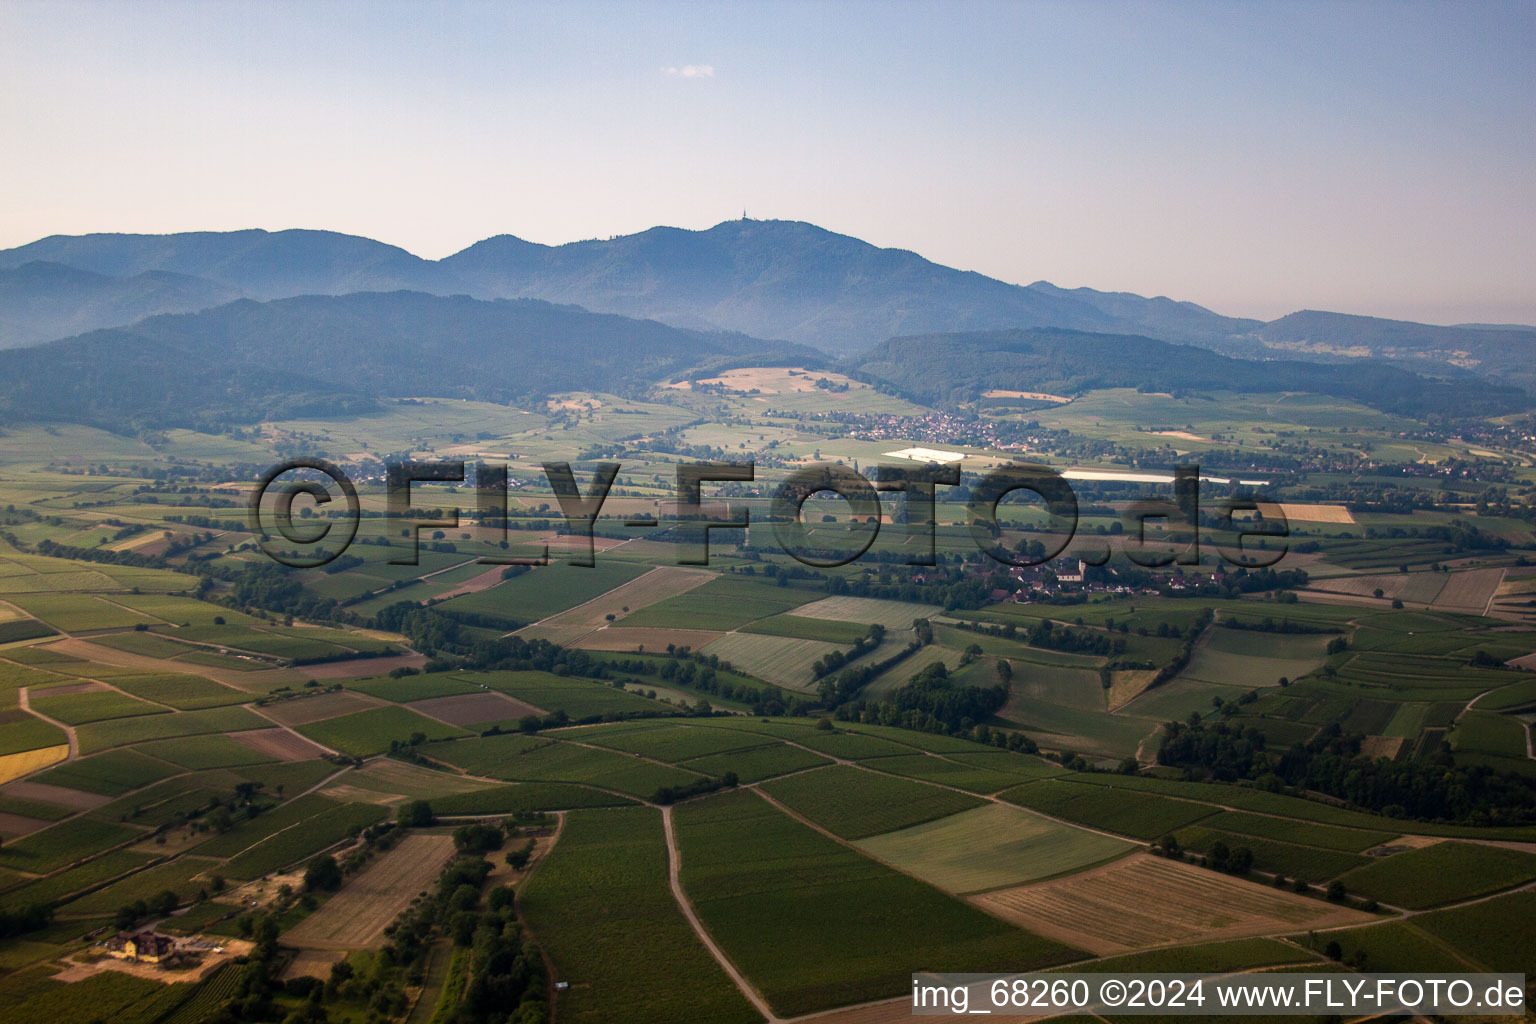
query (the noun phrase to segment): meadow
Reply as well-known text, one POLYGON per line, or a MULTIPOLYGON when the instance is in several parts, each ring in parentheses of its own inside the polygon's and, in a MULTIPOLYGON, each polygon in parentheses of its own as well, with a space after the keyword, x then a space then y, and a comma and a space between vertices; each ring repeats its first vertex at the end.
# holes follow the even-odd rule
POLYGON ((990 803, 943 818, 860 840, 857 846, 877 859, 915 875, 947 891, 958 894, 975 893, 1078 872, 1120 857, 1136 849, 1132 844, 1051 821, 1007 805, 990 803))
POLYGON ((825 641, 784 636, 737 632, 728 634, 704 646, 702 652, 727 662, 740 671, 774 684, 798 691, 810 692, 814 687, 813 665, 827 656, 847 649, 825 641))

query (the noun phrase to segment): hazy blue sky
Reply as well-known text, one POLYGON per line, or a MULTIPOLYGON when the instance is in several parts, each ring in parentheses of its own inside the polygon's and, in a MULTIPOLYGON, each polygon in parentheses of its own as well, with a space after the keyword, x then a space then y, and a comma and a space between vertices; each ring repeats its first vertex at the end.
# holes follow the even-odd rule
POLYGON ((802 220, 1021 284, 1036 280, 1187 298, 1230 314, 1269 317, 1306 307, 1445 321, 1536 321, 1536 3, 803 4, 375 4, 75 3, 0 1, 0 247, 60 232, 316 227, 367 235, 437 258, 498 232, 550 243, 633 232, 659 223, 699 229, 738 215, 802 220))

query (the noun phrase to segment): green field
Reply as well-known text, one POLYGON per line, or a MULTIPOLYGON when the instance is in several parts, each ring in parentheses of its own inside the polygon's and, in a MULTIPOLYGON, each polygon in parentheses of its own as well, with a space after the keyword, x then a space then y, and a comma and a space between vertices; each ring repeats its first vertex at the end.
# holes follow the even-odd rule
POLYGON ((627 798, 574 784, 542 782, 499 786, 467 792, 431 796, 430 802, 435 814, 449 816, 479 816, 580 808, 621 806, 630 803, 627 798))
POLYGON ((1451 958, 1455 956, 1419 927, 1417 919, 1411 921, 1392 921, 1365 927, 1330 933, 1330 938, 1339 943, 1344 957, 1354 959, 1363 956, 1368 969, 1374 971, 1425 973, 1447 969, 1448 958, 1457 970, 1470 970, 1472 965, 1451 958))
POLYGON ((77 737, 82 751, 88 753, 112 747, 135 744, 151 740, 210 733, 218 733, 271 727, 270 721, 242 707, 224 707, 168 714, 149 715, 90 724, 77 729, 77 737))
POLYGON ((731 576, 722 576, 685 593, 648 606, 620 619, 622 626, 726 630, 737 629, 753 621, 778 615, 815 598, 815 594, 802 590, 731 576))
POLYGON ((145 832, 121 824, 83 817, 66 820, 22 838, 5 844, 0 850, 0 867, 35 873, 49 872, 99 852, 144 836, 145 832))
POLYGON ((253 817, 239 821, 228 830, 220 833, 200 844, 197 853, 202 856, 225 858, 233 856, 284 831, 325 814, 334 812, 341 804, 318 794, 306 794, 264 811, 253 817))
POLYGON ((874 771, 891 773, 932 782, 984 795, 993 794, 1023 782, 1046 777, 1055 773, 1041 762, 1021 756, 1004 753, 997 756, 967 754, 956 756, 971 759, 961 764, 949 758, 920 754, 871 758, 861 761, 862 765, 874 771))
POLYGON ((794 811, 844 839, 859 839, 916 825, 980 806, 978 798, 840 764, 764 783, 762 790, 794 811))
POLYGON ((883 736, 872 734, 860 729, 856 730, 839 728, 835 730, 814 730, 806 729, 788 736, 793 742, 829 756, 846 759, 872 758, 908 754, 913 752, 911 747, 883 736))
POLYGON ((1520 759, 1526 757, 1526 730, 1523 722, 1513 717, 1471 710, 1457 721, 1450 737, 1453 748, 1458 751, 1477 752, 1520 759))
POLYGON ((174 641, 154 632, 132 631, 93 637, 92 642, 103 647, 149 657, 171 659, 194 653, 203 649, 174 641))
POLYGON ((664 706, 648 699, 605 685, 599 681, 535 671, 516 671, 467 674, 457 678, 483 683, 509 696, 551 713, 563 710, 574 720, 593 716, 631 712, 655 711, 664 706))
POLYGON ((1092 964, 1095 971, 1109 972, 1174 973, 1218 971, 1238 971, 1250 968, 1313 963, 1319 958, 1288 942, 1269 938, 1248 938, 1226 941, 1165 948, 1101 959, 1092 964))
POLYGON ((634 796, 649 797, 660 787, 686 785, 702 777, 698 774, 605 750, 510 735, 478 738, 427 746, 422 751, 429 757, 459 767, 472 774, 515 781, 555 781, 580 783, 634 796))
POLYGON ((1187 801, 1205 802, 1213 812, 1219 804, 1265 814, 1294 818, 1353 829, 1398 833, 1407 830, 1420 835, 1536 842, 1536 827, 1522 826, 1497 828, 1415 821, 1410 825, 1402 820, 1350 809, 1321 801, 1274 793, 1248 786, 1238 786, 1106 773, 1071 774, 1066 780, 1073 784, 1179 797, 1187 801))
POLYGON ((552 732, 547 735, 611 748, 651 759, 677 763, 702 756, 743 750, 772 743, 767 737, 735 734, 724 731, 657 722, 615 731, 610 727, 582 728, 552 732))
POLYGON ((237 610, 191 598, 160 594, 124 594, 112 597, 115 602, 175 625, 190 626, 213 625, 215 619, 222 618, 228 625, 247 625, 257 621, 237 610))
POLYGON ((387 817, 388 809, 371 804, 347 803, 326 810, 303 821, 299 826, 274 833, 264 841, 253 845, 229 860, 224 867, 225 872, 235 878, 250 879, 303 862, 328 847, 387 817))
MULTIPOLYGON (((20 989, 22 997, 6 1008, 7 1024, 58 1024, 62 1021, 110 1021, 131 1024, 147 1006, 154 1005, 156 1015, 184 998, 191 986, 177 986, 181 991, 168 990, 163 983, 114 971, 105 971, 68 986, 46 981, 33 990, 20 989)), ((7 986, 0 986, 0 1000, 5 999, 7 986)))
POLYGON ((109 690, 49 696, 46 690, 34 690, 31 699, 32 707, 40 713, 70 725, 78 725, 111 719, 166 713, 170 709, 109 690))
POLYGON ((912 970, 1028 970, 1063 962, 1081 954, 998 921, 915 880, 886 868, 799 824, 749 792, 742 792, 679 805, 675 812, 682 862, 682 883, 704 923, 779 1014, 792 1015, 904 993, 909 989, 912 970))
POLYGON ((96 855, 80 864, 9 890, 5 895, 8 905, 20 906, 64 900, 72 895, 99 885, 142 867, 153 859, 150 855, 123 850, 111 850, 96 855))
POLYGON ((367 756, 387 751, 392 741, 407 742, 414 736, 421 735, 432 741, 468 735, 466 731, 397 706, 384 706, 298 726, 297 730, 323 746, 355 756, 367 756))
POLYGON ((120 907, 140 899, 147 900, 164 891, 173 891, 181 901, 189 901, 208 884, 205 879, 194 882, 194 878, 203 873, 214 874, 219 870, 217 862, 196 857, 180 857, 137 872, 68 904, 70 914, 112 914, 120 907))
POLYGON ((830 654, 846 651, 849 645, 839 645, 819 640, 737 632, 728 634, 702 647, 702 653, 719 658, 739 671, 776 685, 805 692, 813 691, 816 681, 813 675, 813 665, 830 654))
POLYGON ((135 675, 114 677, 112 683, 116 687, 145 700, 169 705, 179 710, 194 710, 250 702, 250 695, 199 676, 183 675, 135 675))
POLYGON ((588 601, 641 575, 646 568, 599 557, 593 567, 577 567, 564 562, 556 562, 515 577, 489 589, 453 598, 439 606, 442 611, 480 616, 510 629, 539 620, 588 601))
POLYGON ((833 597, 820 600, 800 608, 798 614, 808 617, 829 620, 882 625, 891 630, 911 629, 915 620, 931 618, 944 610, 935 605, 859 597, 833 597))
POLYGON ((750 623, 742 628, 742 632, 764 634, 821 641, 846 646, 854 645, 867 634, 868 628, 861 623, 812 618, 791 614, 779 614, 750 623))
POLYGON ((902 830, 860 840, 857 845, 876 858, 953 893, 970 893, 1020 884, 1078 871, 1129 853, 1136 848, 1133 844, 1057 823, 1011 806, 989 803, 976 808, 902 830))
POLYGON ((1048 779, 1027 784, 1001 793, 1002 799, 1051 816, 1135 838, 1149 841, 1210 816, 1214 809, 1198 804, 1163 798, 1144 793, 1125 792, 1086 786, 1071 782, 1048 779))
POLYGON ((1399 853, 1353 870, 1339 878, 1349 890, 1390 905, 1414 909, 1432 907, 1521 885, 1536 878, 1536 854, 1491 846, 1458 842, 1442 842, 1431 846, 1399 853))
POLYGON ((681 762, 680 767, 714 776, 720 776, 733 771, 741 782, 749 783, 828 764, 826 759, 818 755, 787 744, 773 744, 695 758, 681 762))
MULTIPOLYGON (((152 618, 103 598, 89 594, 53 593, 49 594, 13 594, 6 599, 30 614, 62 632, 75 633, 126 627, 155 622, 152 618)), ((72 581, 61 580, 64 589, 90 589, 90 580, 72 581)))
POLYGON ((480 692, 480 686, 460 676, 446 673, 436 672, 394 678, 384 677, 345 681, 345 688, 393 702, 405 702, 480 692))
POLYGON ((557 1002, 560 1019, 597 1024, 620 1020, 642 1024, 670 1024, 683 1020, 712 1024, 745 1024, 762 1019, 733 985, 693 932, 668 890, 668 859, 659 812, 650 808, 579 811, 568 815, 556 850, 520 891, 520 907, 555 964, 556 977, 576 983, 557 1002))
POLYGON ((276 760, 222 734, 208 734, 147 743, 134 748, 141 752, 190 770, 201 770, 267 763, 276 760))
POLYGON ((16 753, 67 743, 67 735, 57 727, 18 710, 0 711, 0 755, 16 753))
POLYGON ((1045 701, 1015 696, 998 716, 1015 725, 1047 749, 1072 751, 1118 758, 1133 755, 1143 741, 1165 720, 1165 716, 1142 717, 1136 700, 1116 714, 1063 706, 1045 701))
POLYGON ((175 766, 132 750, 116 750, 63 763, 37 776, 35 781, 105 795, 116 796, 159 780, 178 771, 175 766))
POLYGON ((1105 692, 1097 672, 1088 669, 1036 664, 1021 660, 1012 660, 1013 676, 1011 683, 1011 692, 1023 697, 1065 706, 1100 711, 1106 710, 1105 692))
POLYGON ((1214 819, 1206 819, 1194 825, 1178 829, 1174 834, 1182 848, 1205 855, 1217 841, 1223 843, 1231 850, 1246 848, 1253 854, 1253 865, 1257 870, 1293 879, 1300 878, 1310 883, 1321 884, 1369 862, 1368 858, 1354 854, 1282 842, 1206 827, 1206 823, 1214 819))
POLYGON ((1536 916, 1536 892, 1525 891, 1510 894, 1466 907, 1449 909, 1421 915, 1413 919, 1413 925, 1443 942, 1450 944, 1479 967, 1497 971, 1529 972, 1531 963, 1536 962, 1536 937, 1529 924, 1536 916))
POLYGON ((1202 827, 1206 827, 1273 839, 1278 841, 1354 853, 1383 844, 1395 837, 1396 833, 1342 828, 1243 812, 1222 812, 1201 822, 1202 827))

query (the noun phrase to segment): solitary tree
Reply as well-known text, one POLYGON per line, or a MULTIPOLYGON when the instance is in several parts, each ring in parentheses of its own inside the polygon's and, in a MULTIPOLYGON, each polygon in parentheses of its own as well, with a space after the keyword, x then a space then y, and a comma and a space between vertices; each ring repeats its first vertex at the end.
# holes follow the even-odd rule
POLYGON ((339 888, 343 879, 342 871, 333 856, 326 854, 315 857, 308 863, 304 878, 304 883, 307 890, 314 891, 318 890, 333 891, 339 888))
POLYGON ((401 807, 397 817, 398 824, 402 827, 415 827, 422 828, 431 826, 435 820, 433 812, 429 802, 424 800, 415 800, 407 803, 401 807))

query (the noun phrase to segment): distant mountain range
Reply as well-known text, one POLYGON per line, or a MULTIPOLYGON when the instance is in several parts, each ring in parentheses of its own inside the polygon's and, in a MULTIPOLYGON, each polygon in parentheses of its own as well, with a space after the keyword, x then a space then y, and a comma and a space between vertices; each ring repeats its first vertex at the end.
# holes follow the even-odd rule
POLYGON ((1238 357, 1333 362, 1379 357, 1431 374, 1490 376, 1536 389, 1536 329, 1513 325, 1432 326, 1306 310, 1270 323, 1223 316, 1192 303, 1083 288, 1066 290, 1042 281, 1025 287, 938 265, 905 250, 885 249, 800 222, 741 220, 697 232, 663 227, 608 240, 545 246, 502 234, 434 262, 370 239, 320 231, 54 236, 0 253, 0 347, 30 344, 93 328, 123 326, 149 314, 206 308, 237 296, 258 299, 400 290, 481 298, 535 298, 702 331, 730 331, 805 344, 842 357, 868 350, 892 337, 948 332, 1045 327, 1140 336, 1200 346, 1238 357))
POLYGON ((714 371, 742 365, 815 365, 826 358, 814 349, 717 332, 708 334, 533 300, 481 300, 399 291, 235 302, 194 314, 156 316, 135 324, 0 353, 0 422, 47 421, 82 423, 117 431, 175 427, 210 430, 271 419, 371 412, 380 397, 434 396, 504 402, 533 400, 560 391, 593 390, 620 393, 648 389, 655 381, 691 370, 714 371))
MULTIPOLYGON (((236 301, 197 313, 165 315, 34 346, 0 351, 0 423, 47 421, 82 423, 124 433, 178 427, 209 431, 268 420, 362 414, 377 409, 379 398, 441 397, 530 405, 555 392, 589 390, 642 395, 658 381, 748 365, 827 366, 830 358, 810 347, 721 332, 701 332, 535 300, 487 300, 403 291, 236 301)), ((1036 328, 899 337, 841 365, 851 372, 937 407, 972 401, 990 389, 1076 393, 1094 388, 1133 387, 1151 391, 1304 391, 1350 399, 1415 417, 1489 415, 1528 407, 1528 394, 1478 378, 1432 379, 1372 360, 1333 365, 1288 360, 1244 361, 1195 347, 1135 336, 1036 328)))
POLYGON ((238 289, 202 278, 159 270, 148 270, 129 276, 110 276, 54 262, 36 261, 0 271, 0 348, 11 348, 69 336, 104 326, 129 324, 158 313, 198 311, 242 297, 238 289))

